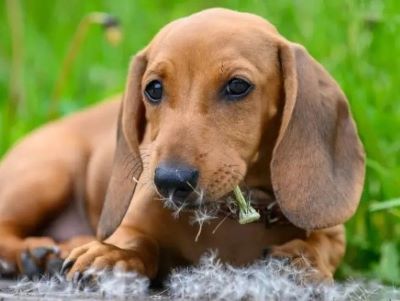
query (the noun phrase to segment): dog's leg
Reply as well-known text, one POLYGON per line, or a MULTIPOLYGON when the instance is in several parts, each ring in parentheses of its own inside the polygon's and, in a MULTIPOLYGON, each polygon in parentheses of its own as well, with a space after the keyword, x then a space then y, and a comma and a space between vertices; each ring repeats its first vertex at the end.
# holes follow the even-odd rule
POLYGON ((345 251, 345 240, 344 225, 340 225, 330 228, 314 231, 304 240, 296 239, 282 245, 272 247, 269 253, 272 257, 289 258, 294 265, 300 268, 305 268, 310 267, 316 269, 316 273, 311 274, 310 280, 317 280, 332 281, 334 272, 344 255, 345 251))
MULTIPOLYGON (((157 226, 157 223, 152 222, 155 218, 162 219, 159 209, 162 209, 162 205, 155 197, 155 193, 153 189, 149 189, 149 176, 145 170, 141 175, 130 205, 121 223, 109 237, 103 241, 94 241, 73 250, 65 261, 62 272, 66 274, 68 279, 76 281, 83 276, 91 278, 90 271, 109 270, 115 269, 130 272, 136 272, 146 276, 152 279, 156 277, 158 271, 159 249, 157 238, 151 235, 157 226), (154 206, 160 206, 160 208, 152 207, 154 206)), ((105 218, 113 218, 113 211, 105 212, 105 218)))
POLYGON ((0 275, 21 273, 29 275, 40 274, 43 270, 43 260, 53 253, 57 252, 56 243, 50 237, 32 237, 39 233, 42 226, 49 222, 61 212, 71 199, 77 183, 76 179, 82 178, 82 172, 77 169, 85 165, 85 158, 79 144, 74 139, 73 133, 65 133, 57 127, 51 126, 33 134, 18 145, 2 160, 0 167, 0 257, 4 264, 0 266, 7 267, 0 271, 0 275))
POLYGON ((37 263, 52 253, 57 251, 55 247, 56 243, 50 237, 31 237, 39 227, 54 215, 56 211, 61 210, 64 205, 64 200, 69 192, 70 182, 66 174, 57 169, 57 168, 46 170, 47 166, 41 166, 40 174, 36 173, 31 170, 27 170, 24 174, 17 173, 12 175, 5 181, 3 176, 0 194, 0 257, 7 262, 9 267, 18 267, 18 271, 14 269, 1 272, 6 274, 18 272, 31 275, 41 272, 42 268, 37 263))
POLYGON ((73 250, 65 261, 62 272, 67 274, 67 279, 76 281, 80 280, 86 270, 93 269, 98 271, 105 270, 110 270, 115 269, 128 272, 136 272, 153 279, 156 276, 158 267, 158 258, 159 252, 157 243, 148 236, 130 227, 124 226, 120 226, 112 236, 104 242, 94 241, 73 250))

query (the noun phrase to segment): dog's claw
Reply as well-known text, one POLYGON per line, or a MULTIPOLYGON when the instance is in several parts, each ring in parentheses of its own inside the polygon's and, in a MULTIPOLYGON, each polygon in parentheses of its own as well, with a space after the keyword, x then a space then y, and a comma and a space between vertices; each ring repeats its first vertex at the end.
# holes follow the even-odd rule
POLYGON ((73 260, 65 260, 61 268, 60 272, 63 276, 64 275, 69 271, 72 266, 73 266, 74 262, 73 260))
POLYGON ((23 272, 29 279, 32 279, 43 274, 43 270, 35 261, 31 255, 28 251, 23 251, 20 255, 20 260, 23 272))

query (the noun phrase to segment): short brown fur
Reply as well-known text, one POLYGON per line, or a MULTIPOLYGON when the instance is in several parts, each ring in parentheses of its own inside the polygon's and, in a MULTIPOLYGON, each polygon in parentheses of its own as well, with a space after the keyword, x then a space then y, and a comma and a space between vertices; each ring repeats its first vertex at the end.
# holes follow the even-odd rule
POLYGON ((323 68, 302 47, 283 38, 271 24, 258 16, 221 9, 210 9, 173 22, 164 27, 148 46, 133 58, 122 102, 113 100, 45 126, 22 141, 3 159, 0 169, 0 257, 17 264, 23 273, 19 257, 21 251, 39 246, 58 244, 51 238, 32 238, 42 224, 64 210, 69 200, 83 198, 87 220, 100 238, 81 246, 82 240, 74 244, 58 243, 64 251, 63 257, 75 262, 67 275, 71 278, 76 271, 117 266, 127 270, 135 270, 152 278, 165 275, 174 265, 195 263, 207 249, 217 249, 222 260, 239 265, 248 263, 262 256, 264 248, 271 248, 270 255, 290 257, 294 260, 305 258, 319 271, 321 278, 330 280, 344 253, 345 247, 343 223, 353 214, 358 204, 364 179, 364 153, 343 92, 323 68), (152 181, 156 166, 163 160, 178 160, 196 167, 200 172, 199 186, 208 199, 218 199, 232 191, 233 187, 244 182, 249 187, 273 192, 289 224, 266 227, 261 223, 241 225, 234 219, 225 220, 213 235, 212 231, 222 219, 217 219, 204 226, 198 241, 194 240, 198 229, 189 223, 190 214, 185 212, 176 220, 160 201, 152 181), (255 88, 245 99, 231 103, 221 98, 220 89, 234 76, 245 78, 253 83, 255 88), (166 98, 157 106, 149 104, 143 97, 143 87, 153 79, 163 80, 166 98))

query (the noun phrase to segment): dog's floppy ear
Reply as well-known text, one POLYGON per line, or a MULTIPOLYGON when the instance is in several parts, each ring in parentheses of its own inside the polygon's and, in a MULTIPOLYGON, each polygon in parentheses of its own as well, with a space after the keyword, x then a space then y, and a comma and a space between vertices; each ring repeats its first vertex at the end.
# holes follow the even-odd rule
POLYGON ((271 178, 274 192, 283 214, 296 226, 308 230, 328 227, 342 223, 353 214, 358 205, 362 190, 364 179, 364 152, 344 94, 336 83, 320 64, 315 61, 302 46, 282 40, 279 46, 279 54, 283 79, 285 104, 283 108, 281 125, 271 160, 271 178))
POLYGON ((101 241, 111 235, 120 224, 130 204, 139 177, 142 171, 142 163, 139 151, 139 142, 142 137, 145 125, 144 107, 141 95, 141 80, 147 64, 144 52, 142 52, 133 59, 130 66, 128 78, 119 113, 117 127, 117 140, 111 176, 104 203, 97 231, 97 236, 101 241))

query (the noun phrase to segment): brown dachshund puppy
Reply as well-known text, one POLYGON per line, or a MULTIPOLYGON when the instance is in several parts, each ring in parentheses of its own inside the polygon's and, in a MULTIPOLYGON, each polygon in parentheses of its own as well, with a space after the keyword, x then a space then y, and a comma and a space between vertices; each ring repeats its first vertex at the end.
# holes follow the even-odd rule
POLYGON ((162 277, 175 266, 195 263, 206 250, 215 249, 222 260, 237 265, 245 264, 266 255, 288 257, 301 265, 307 261, 320 272, 321 279, 330 279, 344 253, 345 243, 343 223, 353 214, 358 204, 364 181, 364 154, 345 96, 337 84, 303 47, 288 41, 267 21, 254 15, 222 9, 210 9, 173 22, 162 29, 148 46, 133 58, 122 102, 110 101, 43 127, 18 144, 3 160, 0 167, 0 254, 4 273, 15 265, 19 272, 31 275, 49 270, 58 258, 67 258, 62 269, 71 278, 88 269, 118 268, 141 273, 153 279, 162 277), (239 224, 231 204, 233 188, 238 185, 246 192, 261 215, 260 221, 244 225, 239 224), (192 221, 200 209, 213 207, 215 215, 200 228, 192 221), (97 229, 97 241, 93 239, 83 223, 76 222, 80 207, 92 229, 97 229), (179 209, 174 215, 170 208, 179 209))

